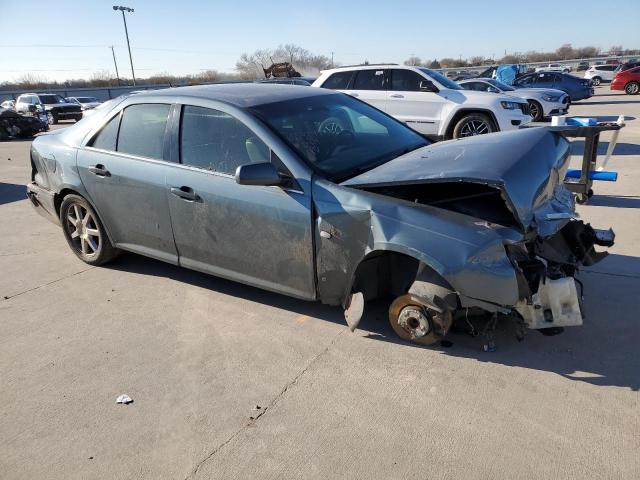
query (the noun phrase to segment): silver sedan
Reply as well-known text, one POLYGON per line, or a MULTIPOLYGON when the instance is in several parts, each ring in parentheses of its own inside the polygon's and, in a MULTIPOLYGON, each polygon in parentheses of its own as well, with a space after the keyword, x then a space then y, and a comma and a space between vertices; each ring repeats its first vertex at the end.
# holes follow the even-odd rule
POLYGON ((570 104, 569 96, 564 92, 560 90, 544 88, 515 88, 494 79, 484 78, 475 78, 458 82, 465 90, 481 91, 501 94, 505 94, 518 97, 527 100, 533 121, 541 121, 543 118, 555 115, 564 115, 568 113, 570 104))

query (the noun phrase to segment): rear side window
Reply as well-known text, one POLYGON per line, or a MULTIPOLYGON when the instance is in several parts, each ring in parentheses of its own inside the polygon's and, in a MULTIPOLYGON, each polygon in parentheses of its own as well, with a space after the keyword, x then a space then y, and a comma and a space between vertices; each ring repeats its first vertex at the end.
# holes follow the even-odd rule
POLYGON ((170 106, 165 104, 139 104, 127 107, 122 114, 117 145, 118 152, 156 159, 162 159, 164 136, 170 106))
POLYGON ((333 74, 324 82, 322 86, 323 88, 332 89, 342 90, 347 89, 350 80, 353 73, 352 71, 345 71, 341 72, 337 72, 333 74))
POLYGON ((391 90, 398 91, 420 91, 420 83, 426 79, 414 71, 401 69, 393 69, 391 72, 391 90))
POLYGON ((384 90, 384 70, 378 70, 371 69, 367 70, 362 70, 357 72, 353 88, 355 90, 384 90))
POLYGON ((270 162, 270 149, 249 128, 233 116, 217 110, 207 108, 191 106, 185 106, 182 113, 180 146, 181 154, 181 160, 183 164, 217 172, 234 175, 238 166, 253 163, 270 162))
POLYGON ((118 128, 120 123, 120 114, 118 114, 107 123, 100 131, 94 139, 91 145, 93 147, 99 149, 111 151, 116 151, 117 143, 118 128))

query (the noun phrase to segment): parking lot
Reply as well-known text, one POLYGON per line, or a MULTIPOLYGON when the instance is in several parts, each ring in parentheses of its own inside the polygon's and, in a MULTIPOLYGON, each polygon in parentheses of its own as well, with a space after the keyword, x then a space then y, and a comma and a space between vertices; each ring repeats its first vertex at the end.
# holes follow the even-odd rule
MULTIPOLYGON (((59 228, 38 216, 26 198, 24 184, 30 179, 29 141, 0 142, 0 421, 0 479, 75 478, 427 478, 468 479, 493 478, 640 478, 640 371, 638 307, 640 277, 640 99, 602 86, 591 99, 572 105, 570 114, 612 121, 625 114, 627 122, 608 168, 619 172, 617 183, 595 183, 592 201, 578 208, 581 218, 599 228, 614 228, 617 242, 606 259, 580 274, 585 290, 585 324, 549 338, 530 330, 523 343, 518 342, 511 324, 499 324, 495 352, 483 352, 482 340, 458 331, 450 336, 453 346, 424 348, 399 341, 387 322, 386 304, 369 304, 359 330, 350 334, 340 309, 299 301, 130 254, 105 267, 90 267, 72 255, 59 228), (117 406, 115 398, 125 392, 135 403, 117 406)), ((573 163, 581 158, 583 142, 575 141, 573 163)), ((601 152, 605 152, 610 133, 603 134, 601 152)))

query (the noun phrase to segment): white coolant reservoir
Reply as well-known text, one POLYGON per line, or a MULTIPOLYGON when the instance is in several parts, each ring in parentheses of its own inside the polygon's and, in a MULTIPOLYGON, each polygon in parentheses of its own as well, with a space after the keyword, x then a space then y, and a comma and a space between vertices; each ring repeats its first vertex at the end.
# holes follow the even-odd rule
POLYGON ((537 329, 563 326, 577 326, 583 324, 575 281, 571 276, 553 280, 548 278, 540 284, 538 292, 533 296, 531 306, 522 300, 517 304, 516 308, 523 317, 528 328, 537 329))

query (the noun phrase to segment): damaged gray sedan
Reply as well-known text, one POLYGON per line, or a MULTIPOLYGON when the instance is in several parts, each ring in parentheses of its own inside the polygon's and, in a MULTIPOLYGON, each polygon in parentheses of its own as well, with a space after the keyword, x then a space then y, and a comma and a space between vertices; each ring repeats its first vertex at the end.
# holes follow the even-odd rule
POLYGON ((166 89, 117 99, 77 125, 36 138, 31 149, 32 179, 27 192, 36 209, 60 225, 71 250, 87 264, 102 265, 124 250, 303 299, 342 306, 351 329, 358 325, 365 301, 382 296, 390 298, 389 319, 395 331, 406 340, 428 345, 445 337, 457 315, 505 315, 531 329, 551 329, 583 323, 575 273, 580 266, 594 264, 605 254, 596 252, 594 245, 612 246, 613 232, 596 230, 576 219, 572 194, 562 185, 569 158, 569 142, 559 134, 540 128, 482 136, 432 145, 408 127, 365 103, 337 92, 281 85, 237 84, 166 89))

